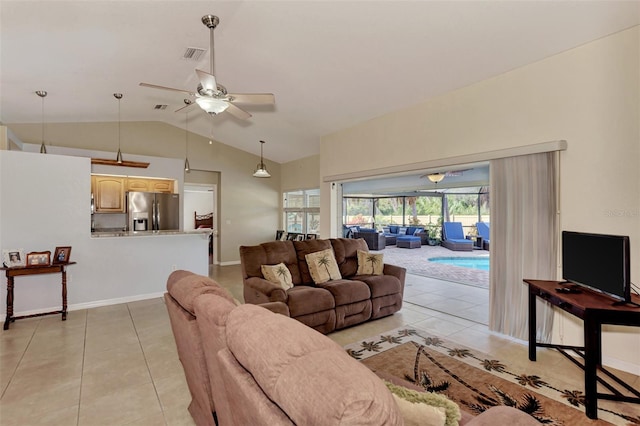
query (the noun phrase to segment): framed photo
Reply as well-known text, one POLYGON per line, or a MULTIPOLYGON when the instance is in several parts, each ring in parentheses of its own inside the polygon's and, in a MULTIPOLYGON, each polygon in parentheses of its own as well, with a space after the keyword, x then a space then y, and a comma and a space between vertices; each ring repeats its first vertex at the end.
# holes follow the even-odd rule
POLYGON ((60 247, 56 247, 53 258, 52 263, 52 264, 56 265, 57 264, 65 264, 69 262, 70 260, 71 246, 62 246, 60 247))
POLYGON ((296 241, 304 241, 305 237, 305 234, 300 234, 296 235, 296 241))
POLYGON ((50 261, 51 251, 45 251, 43 252, 31 252, 26 255, 26 267, 35 266, 50 266, 50 261))
POLYGON ((23 249, 4 249, 3 252, 3 263, 5 267, 21 267, 25 266, 25 262, 26 260, 25 255, 23 249))
POLYGON ((311 239, 317 239, 317 234, 311 233, 313 234, 306 234, 306 239, 310 240, 311 239))

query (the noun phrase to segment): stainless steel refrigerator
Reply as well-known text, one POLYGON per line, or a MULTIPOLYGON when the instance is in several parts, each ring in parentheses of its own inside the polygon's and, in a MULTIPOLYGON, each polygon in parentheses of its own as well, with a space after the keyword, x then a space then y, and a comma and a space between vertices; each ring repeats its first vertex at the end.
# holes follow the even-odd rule
POLYGON ((128 230, 134 231, 180 230, 179 213, 179 194, 143 192, 128 192, 127 195, 128 230))

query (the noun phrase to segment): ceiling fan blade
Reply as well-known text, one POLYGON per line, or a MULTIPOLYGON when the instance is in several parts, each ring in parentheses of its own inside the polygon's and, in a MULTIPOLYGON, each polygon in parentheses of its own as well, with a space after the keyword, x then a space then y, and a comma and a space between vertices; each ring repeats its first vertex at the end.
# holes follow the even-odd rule
POLYGON ((229 102, 229 105, 225 112, 228 112, 237 118, 244 120, 248 119, 252 116, 251 114, 236 106, 230 103, 229 102))
POLYGON ((241 103, 260 104, 275 104, 275 96, 270 93, 234 93, 229 95, 233 102, 241 103))
POLYGON ((174 88, 146 83, 139 83, 140 86, 152 88, 157 89, 173 91, 189 94, 190 95, 194 97, 195 93, 187 90, 178 89, 174 88))
POLYGON ((210 90, 214 92, 218 91, 216 80, 213 75, 203 71, 196 69, 196 73, 199 79, 202 86, 205 90, 210 90))

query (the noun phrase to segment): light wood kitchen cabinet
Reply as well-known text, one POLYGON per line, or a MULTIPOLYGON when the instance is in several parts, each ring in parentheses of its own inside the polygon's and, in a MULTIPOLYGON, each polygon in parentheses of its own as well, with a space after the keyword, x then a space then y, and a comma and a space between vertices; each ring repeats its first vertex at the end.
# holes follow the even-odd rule
POLYGON ((173 193, 174 185, 174 181, 166 179, 154 179, 150 181, 151 185, 151 192, 173 193))
POLYGON ((125 177, 93 175, 92 178, 92 191, 94 195, 95 209, 95 213, 122 213, 126 211, 125 200, 125 177))
POLYGON ((153 192, 173 193, 174 185, 174 181, 167 179, 139 178, 134 178, 128 177, 126 184, 126 191, 153 192))
POLYGON ((128 191, 151 192, 150 185, 150 179, 142 178, 127 178, 126 190, 128 191))

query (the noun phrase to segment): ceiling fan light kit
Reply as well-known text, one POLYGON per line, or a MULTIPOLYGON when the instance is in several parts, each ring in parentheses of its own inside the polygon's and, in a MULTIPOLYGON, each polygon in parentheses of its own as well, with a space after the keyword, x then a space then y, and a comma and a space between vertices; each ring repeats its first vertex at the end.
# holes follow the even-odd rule
POLYGON ((229 106, 228 102, 223 100, 214 98, 206 97, 199 97, 195 99, 200 108, 209 114, 216 115, 220 113, 225 111, 229 106))
POLYGON ((48 92, 39 90, 35 92, 41 99, 42 101, 42 113, 41 128, 42 136, 40 149, 40 153, 45 154, 47 153, 44 136, 44 99, 47 95, 47 93, 48 92))
POLYGON ((253 177, 260 178, 270 178, 271 176, 269 172, 267 170, 263 160, 263 146, 265 142, 265 141, 260 140, 261 146, 261 150, 260 161, 259 165, 258 163, 256 169, 253 174, 253 177))

